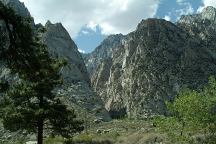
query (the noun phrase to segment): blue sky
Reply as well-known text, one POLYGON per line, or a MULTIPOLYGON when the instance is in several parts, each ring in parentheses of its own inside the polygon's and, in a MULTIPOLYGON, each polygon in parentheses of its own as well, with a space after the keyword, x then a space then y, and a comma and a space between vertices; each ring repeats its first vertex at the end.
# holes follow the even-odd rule
POLYGON ((83 52, 88 53, 92 51, 102 42, 104 38, 111 34, 115 34, 119 33, 126 34, 134 30, 139 22, 143 19, 154 17, 157 18, 162 18, 173 22, 177 21, 180 16, 183 15, 196 13, 206 6, 216 6, 216 0, 60 0, 19 0, 25 3, 31 14, 35 18, 35 22, 45 24, 47 20, 49 20, 54 23, 61 22, 65 27, 77 45, 80 51, 83 52))

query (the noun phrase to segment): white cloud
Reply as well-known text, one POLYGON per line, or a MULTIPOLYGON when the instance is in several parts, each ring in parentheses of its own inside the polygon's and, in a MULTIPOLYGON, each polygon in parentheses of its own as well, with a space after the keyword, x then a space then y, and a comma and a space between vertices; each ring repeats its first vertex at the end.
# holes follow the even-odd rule
POLYGON ((197 10, 198 13, 202 12, 204 8, 203 6, 200 6, 197 10))
POLYGON ((166 19, 164 20, 169 21, 171 20, 171 17, 168 15, 164 15, 166 16, 162 19, 166 19))
POLYGON ((79 52, 84 54, 86 52, 84 50, 80 49, 78 49, 79 52))
POLYGON ((208 6, 212 6, 216 7, 216 0, 203 0, 203 3, 205 7, 208 6))
POLYGON ((195 11, 194 10, 192 6, 189 2, 183 2, 178 4, 184 7, 184 8, 177 10, 175 11, 178 13, 180 14, 178 15, 186 15, 191 14, 195 11))
POLYGON ((80 32, 85 35, 89 34, 89 31, 83 30, 80 32))
POLYGON ((88 28, 94 31, 95 33, 97 29, 96 28, 98 24, 92 21, 91 21, 85 26, 88 28))
POLYGON ((176 0, 177 3, 181 3, 187 1, 185 0, 176 0))
POLYGON ((48 19, 54 22, 62 22, 73 38, 76 36, 83 26, 86 26, 94 31, 98 25, 101 29, 103 34, 110 34, 121 33, 125 34, 135 29, 136 25, 143 19, 155 16, 160 0, 63 0, 65 1, 57 0, 20 0, 25 3, 30 12, 35 19, 35 23, 45 23, 48 19))

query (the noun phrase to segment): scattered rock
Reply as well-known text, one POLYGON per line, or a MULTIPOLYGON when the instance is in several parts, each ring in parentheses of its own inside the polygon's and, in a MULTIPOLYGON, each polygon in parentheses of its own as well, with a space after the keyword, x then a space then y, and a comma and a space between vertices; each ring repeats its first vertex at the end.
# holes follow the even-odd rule
POLYGON ((96 133, 100 134, 104 131, 99 129, 98 129, 96 132, 96 133))
POLYGON ((102 122, 104 120, 101 118, 97 118, 99 119, 95 119, 93 122, 96 124, 98 124, 102 122))
POLYGON ((111 129, 107 129, 109 130, 103 130, 104 135, 105 134, 111 132, 111 129))
POLYGON ((27 144, 37 144, 37 141, 29 141, 27 142, 25 143, 27 144))

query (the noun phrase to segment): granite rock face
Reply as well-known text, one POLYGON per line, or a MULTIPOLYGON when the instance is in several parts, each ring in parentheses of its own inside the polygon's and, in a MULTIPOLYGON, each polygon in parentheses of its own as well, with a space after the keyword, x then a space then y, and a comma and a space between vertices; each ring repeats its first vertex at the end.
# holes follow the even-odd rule
POLYGON ((101 97, 105 104, 106 109, 109 111, 112 117, 120 117, 127 116, 131 118, 143 118, 160 114, 166 114, 165 100, 172 100, 181 88, 188 87, 194 89, 200 88, 208 82, 208 77, 212 75, 216 76, 216 57, 215 53, 216 47, 214 39, 216 38, 215 25, 215 8, 211 7, 207 7, 199 14, 184 16, 175 24, 164 20, 156 19, 149 19, 141 21, 134 32, 132 32, 125 36, 119 41, 117 41, 118 45, 112 46, 113 45, 104 46, 103 43, 96 50, 102 54, 104 50, 97 50, 105 46, 108 50, 104 51, 111 51, 110 57, 97 58, 95 61, 94 52, 85 60, 87 67, 92 66, 96 60, 97 70, 91 74, 91 79, 92 85, 95 90, 101 97), (113 48, 116 52, 112 52, 113 48), (100 64, 98 66, 98 60, 100 64))
POLYGON ((91 77, 93 73, 97 70, 99 65, 104 59, 108 59, 113 57, 113 53, 115 53, 118 48, 119 47, 124 36, 122 34, 118 34, 116 35, 111 35, 106 38, 91 54, 85 54, 83 55, 86 66, 90 76, 91 77))

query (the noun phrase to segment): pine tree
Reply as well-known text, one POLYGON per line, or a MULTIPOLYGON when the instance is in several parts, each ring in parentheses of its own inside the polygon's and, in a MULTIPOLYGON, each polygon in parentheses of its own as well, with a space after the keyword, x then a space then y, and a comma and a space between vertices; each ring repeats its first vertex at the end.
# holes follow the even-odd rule
POLYGON ((62 79, 59 70, 65 64, 64 60, 55 59, 50 57, 46 46, 40 43, 39 39, 35 37, 30 24, 30 18, 23 18, 15 14, 15 13, 12 9, 5 6, 0 1, 0 20, 3 20, 6 29, 8 34, 9 46, 5 48, 4 41, 7 44, 7 36, 1 36, 0 40, 4 42, 0 45, 0 55, 1 61, 5 62, 8 68, 10 68, 11 72, 19 75, 20 80, 13 84, 8 84, 7 82, 1 83, 1 89, 4 94, 3 99, 1 102, 1 116, 4 127, 10 131, 25 130, 37 133, 37 138, 38 144, 43 144, 43 133, 45 128, 54 134, 66 137, 70 137, 75 133, 83 130, 82 122, 76 119, 76 116, 73 110, 69 109, 61 102, 60 97, 56 96, 54 92, 56 87, 62 84, 62 79))

